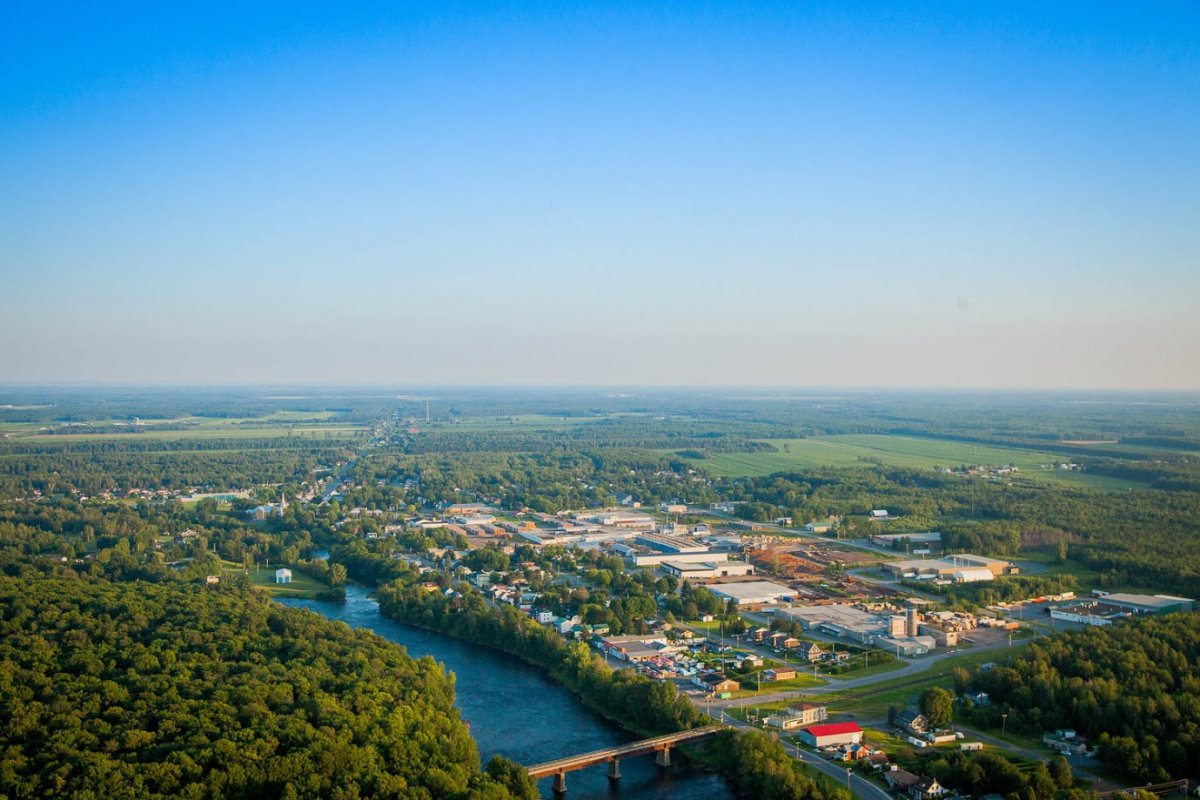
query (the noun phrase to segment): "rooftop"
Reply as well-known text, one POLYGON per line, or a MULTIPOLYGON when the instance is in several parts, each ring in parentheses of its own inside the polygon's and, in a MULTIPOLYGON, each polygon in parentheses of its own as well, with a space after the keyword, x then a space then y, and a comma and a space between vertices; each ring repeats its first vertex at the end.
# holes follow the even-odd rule
POLYGON ((839 723, 832 723, 809 726, 803 730, 815 736, 821 736, 840 735, 854 733, 861 733, 862 729, 857 723, 851 722, 843 722, 839 723))

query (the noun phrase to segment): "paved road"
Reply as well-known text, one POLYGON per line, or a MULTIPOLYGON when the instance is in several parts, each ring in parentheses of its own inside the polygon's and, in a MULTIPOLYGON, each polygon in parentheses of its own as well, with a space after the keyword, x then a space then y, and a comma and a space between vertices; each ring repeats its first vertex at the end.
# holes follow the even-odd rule
MULTIPOLYGON (((829 683, 821 686, 808 687, 775 692, 765 692, 750 698, 741 698, 726 700, 713 700, 711 705, 715 708, 735 706, 749 701, 753 704, 796 698, 800 696, 829 694, 864 687, 905 677, 918 675, 931 669, 947 658, 953 658, 960 653, 944 652, 908 662, 898 669, 857 678, 843 679, 831 678, 829 683)), ((962 653, 977 653, 1007 649, 1007 643, 1000 643, 970 648, 962 653)))
MULTIPOLYGON (((1034 760, 1047 760, 1052 757, 1044 750, 1032 750, 988 734, 978 730, 955 723, 955 727, 961 730, 968 736, 998 748, 1014 752, 1034 760)), ((1074 773, 1078 776, 1091 782, 1097 791, 1109 791, 1115 788, 1120 789, 1127 788, 1100 777, 1079 765, 1079 758, 1069 758, 1068 760, 1074 773)))
MULTIPOLYGON (((836 781, 839 786, 845 787, 847 779, 846 769, 798 746, 784 743, 788 753, 806 765, 819 771, 836 781)), ((857 774, 852 774, 850 780, 851 793, 859 800, 892 800, 889 794, 880 787, 857 774)), ((747 731, 753 727, 743 722, 721 714, 725 723, 737 729, 747 731)))

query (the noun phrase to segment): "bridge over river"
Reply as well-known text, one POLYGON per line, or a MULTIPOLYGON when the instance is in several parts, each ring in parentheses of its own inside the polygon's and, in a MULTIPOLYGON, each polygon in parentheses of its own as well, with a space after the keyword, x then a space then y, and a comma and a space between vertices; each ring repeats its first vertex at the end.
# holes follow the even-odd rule
POLYGON ((670 749, 681 744, 708 739, 727 727, 723 725, 711 725, 643 740, 620 746, 608 748, 546 762, 528 767, 528 774, 535 779, 554 775, 553 792, 560 796, 567 791, 565 773, 604 763, 608 764, 608 777, 613 783, 621 778, 619 763, 621 759, 652 753, 656 753, 656 764, 665 767, 670 766, 670 749))

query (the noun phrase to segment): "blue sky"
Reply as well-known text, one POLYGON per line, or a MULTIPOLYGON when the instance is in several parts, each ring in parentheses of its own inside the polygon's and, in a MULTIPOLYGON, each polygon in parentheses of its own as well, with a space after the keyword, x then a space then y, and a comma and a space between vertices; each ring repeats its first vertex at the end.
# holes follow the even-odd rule
POLYGON ((0 32, 0 381, 702 384, 1200 388, 1200 34, 1200 5, 1190 3, 688 4, 324 4, 95 4, 85 10, 6 6, 0 32))

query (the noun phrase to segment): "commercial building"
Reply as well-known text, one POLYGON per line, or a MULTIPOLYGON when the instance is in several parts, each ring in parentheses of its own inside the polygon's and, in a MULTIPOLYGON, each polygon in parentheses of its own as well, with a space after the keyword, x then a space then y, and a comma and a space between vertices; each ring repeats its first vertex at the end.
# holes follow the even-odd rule
POLYGON ((766 722, 768 726, 786 730, 790 730, 823 722, 828 718, 827 706, 810 703, 801 703, 767 718, 766 722))
POLYGON ((856 723, 850 722, 815 725, 801 729, 798 733, 799 740, 812 747, 825 747, 843 744, 856 744, 861 743, 863 736, 863 729, 856 723))
POLYGON ((760 605, 771 604, 782 601, 790 601, 795 595, 795 590, 779 584, 767 581, 751 581, 747 582, 711 584, 708 589, 718 596, 725 600, 732 600, 738 605, 760 605))

